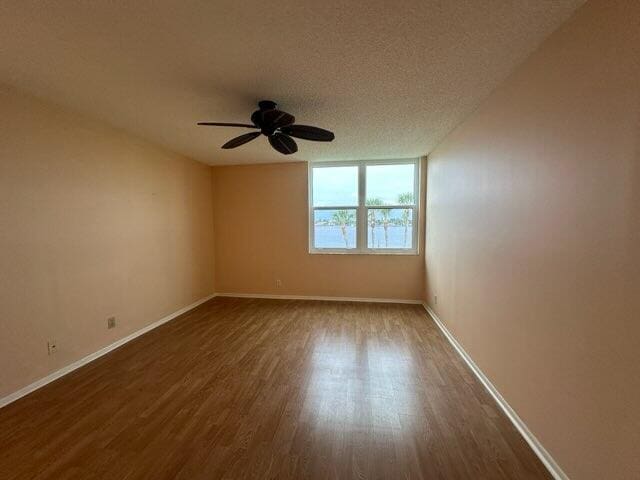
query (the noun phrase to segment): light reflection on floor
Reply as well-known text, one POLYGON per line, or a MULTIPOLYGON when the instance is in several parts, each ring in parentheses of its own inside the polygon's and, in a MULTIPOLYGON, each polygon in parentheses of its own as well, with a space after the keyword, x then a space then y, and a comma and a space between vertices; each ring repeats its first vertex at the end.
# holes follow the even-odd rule
POLYGON ((304 416, 318 428, 401 429, 407 424, 403 419, 414 417, 418 407, 416 393, 417 383, 412 358, 409 352, 401 346, 370 341, 360 344, 338 339, 324 339, 316 343, 311 363, 310 381, 305 401, 304 416))

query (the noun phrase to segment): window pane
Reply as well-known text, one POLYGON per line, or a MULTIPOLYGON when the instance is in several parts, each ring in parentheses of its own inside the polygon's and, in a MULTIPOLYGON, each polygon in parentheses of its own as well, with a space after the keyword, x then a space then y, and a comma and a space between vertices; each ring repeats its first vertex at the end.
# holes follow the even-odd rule
POLYGON ((367 220, 368 248, 393 249, 413 248, 412 242, 413 236, 413 208, 405 209, 367 209, 367 220))
POLYGON ((314 248, 356 248, 356 209, 346 209, 344 210, 314 210, 314 248))
POLYGON ((367 205, 385 205, 414 204, 414 172, 415 168, 414 164, 397 164, 393 165, 372 165, 366 167, 366 199, 367 205))
POLYGON ((313 167, 313 206, 357 206, 358 202, 358 166, 345 166, 341 167, 313 167))

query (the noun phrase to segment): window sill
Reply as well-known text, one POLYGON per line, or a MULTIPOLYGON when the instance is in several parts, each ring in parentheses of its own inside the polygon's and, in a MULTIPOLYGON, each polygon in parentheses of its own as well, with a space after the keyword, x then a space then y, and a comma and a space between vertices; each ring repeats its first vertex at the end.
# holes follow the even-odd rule
POLYGON ((348 250, 310 249, 308 253, 314 255, 387 255, 398 256, 396 255, 405 256, 418 256, 419 252, 416 250, 392 250, 388 251, 382 250, 370 250, 364 251, 352 250, 354 251, 348 250))

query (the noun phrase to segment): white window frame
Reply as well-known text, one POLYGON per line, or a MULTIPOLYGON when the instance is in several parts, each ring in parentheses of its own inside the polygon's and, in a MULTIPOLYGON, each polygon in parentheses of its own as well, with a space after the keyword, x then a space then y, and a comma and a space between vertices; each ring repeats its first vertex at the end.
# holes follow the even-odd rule
POLYGON ((421 185, 420 179, 421 158, 411 158, 407 159, 368 160, 348 161, 324 161, 308 162, 308 222, 309 254, 363 254, 386 255, 419 255, 419 247, 420 225, 419 225, 421 197, 420 189, 421 185), (366 198, 366 167, 377 165, 395 165, 398 164, 414 164, 414 204, 410 206, 412 210, 412 248, 368 248, 368 241, 369 230, 367 222, 367 208, 377 209, 406 209, 408 205, 389 205, 369 207, 365 206, 366 198), (358 166, 358 206, 331 206, 313 207, 313 169, 325 167, 346 167, 349 166, 358 166), (352 248, 315 248, 314 243, 314 210, 356 210, 356 246, 352 248))

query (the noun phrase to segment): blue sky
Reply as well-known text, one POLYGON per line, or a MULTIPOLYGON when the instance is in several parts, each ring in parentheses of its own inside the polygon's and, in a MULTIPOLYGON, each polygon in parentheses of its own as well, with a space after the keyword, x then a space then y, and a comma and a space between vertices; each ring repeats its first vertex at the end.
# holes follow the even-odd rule
MULTIPOLYGON (((314 206, 357 206, 358 200, 358 166, 333 166, 331 167, 315 167, 313 175, 313 186, 314 206)), ((413 192, 414 168, 413 164, 407 165, 381 165, 367 166, 367 182, 366 189, 368 198, 380 198, 386 204, 398 204, 397 198, 400 193, 413 192)))

